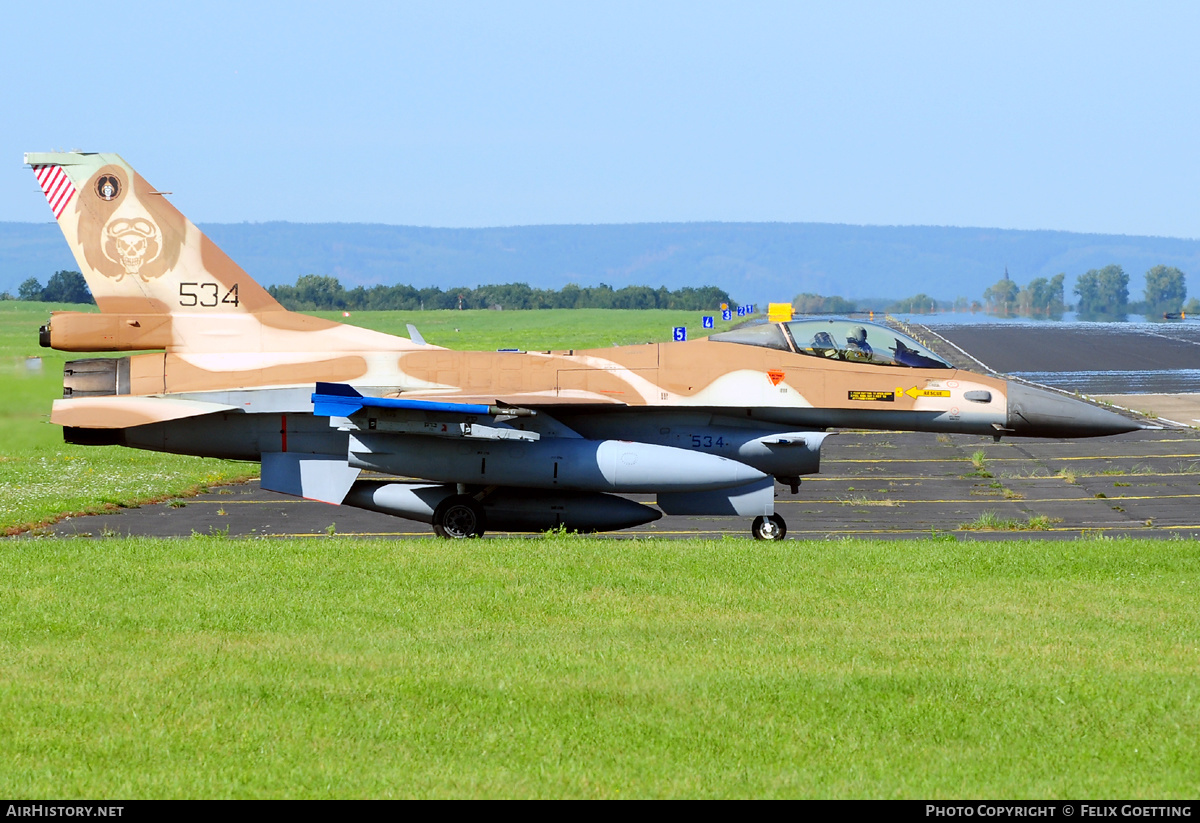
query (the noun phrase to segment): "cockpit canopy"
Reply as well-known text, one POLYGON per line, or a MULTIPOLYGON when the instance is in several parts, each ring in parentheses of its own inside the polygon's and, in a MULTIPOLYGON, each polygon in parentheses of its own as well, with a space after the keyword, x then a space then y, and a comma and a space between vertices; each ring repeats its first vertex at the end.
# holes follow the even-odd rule
POLYGON ((777 324, 751 325, 710 336, 710 340, 771 348, 818 357, 888 366, 943 369, 953 368, 950 364, 912 338, 889 327, 867 322, 848 320, 810 319, 777 324))

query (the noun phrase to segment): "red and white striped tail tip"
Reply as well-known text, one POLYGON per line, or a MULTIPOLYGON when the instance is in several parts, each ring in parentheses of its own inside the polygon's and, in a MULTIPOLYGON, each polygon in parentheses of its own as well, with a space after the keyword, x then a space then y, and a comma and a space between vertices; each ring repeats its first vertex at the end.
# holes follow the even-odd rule
POLYGON ((33 169, 54 215, 57 220, 77 191, 73 184, 61 166, 55 165, 34 165, 33 169))

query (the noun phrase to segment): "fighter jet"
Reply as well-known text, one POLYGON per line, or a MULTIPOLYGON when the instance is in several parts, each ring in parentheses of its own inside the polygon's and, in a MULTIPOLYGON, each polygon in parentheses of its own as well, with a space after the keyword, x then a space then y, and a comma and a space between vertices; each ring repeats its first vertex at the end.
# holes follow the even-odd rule
POLYGON ((830 430, 841 427, 1039 437, 1084 437, 1133 431, 1139 424, 1083 402, 1007 380, 959 370, 911 337, 884 325, 848 320, 813 319, 752 325, 697 340, 587 350, 466 352, 429 345, 410 327, 411 340, 287 311, 116 154, 72 153, 25 154, 100 309, 100 313, 54 312, 41 331, 41 345, 70 352, 144 352, 66 362, 63 399, 54 401, 51 422, 63 426, 65 441, 260 462, 263 489, 429 522, 442 537, 465 538, 493 531, 616 530, 654 521, 665 513, 753 518, 751 532, 758 539, 783 539, 787 525, 775 511, 776 481, 797 493, 801 477, 818 472, 821 446, 830 430), (657 509, 621 495, 654 493, 657 509))

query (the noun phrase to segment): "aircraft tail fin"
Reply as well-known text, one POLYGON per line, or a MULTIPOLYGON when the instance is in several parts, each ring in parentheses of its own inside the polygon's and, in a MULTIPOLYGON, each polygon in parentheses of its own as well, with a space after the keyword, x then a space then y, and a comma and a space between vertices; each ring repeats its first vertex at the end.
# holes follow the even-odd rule
POLYGON ((282 307, 195 226, 116 154, 67 152, 63 153, 27 153, 24 160, 31 167, 101 312, 127 314, 238 314, 283 311, 282 307))

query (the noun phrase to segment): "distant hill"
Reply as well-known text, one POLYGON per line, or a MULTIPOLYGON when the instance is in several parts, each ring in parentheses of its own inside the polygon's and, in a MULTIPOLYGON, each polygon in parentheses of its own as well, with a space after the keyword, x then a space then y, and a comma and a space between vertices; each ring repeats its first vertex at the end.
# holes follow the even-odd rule
MULTIPOLYGON (((300 274, 334 274, 345 286, 405 283, 418 287, 524 282, 534 287, 560 289, 564 284, 668 287, 716 285, 741 302, 786 301, 801 291, 857 297, 880 295, 903 297, 922 292, 941 299, 977 298, 1007 270, 1019 284, 1065 271, 1068 297, 1076 275, 1116 262, 1129 273, 1131 299, 1140 298, 1144 273, 1156 264, 1176 266, 1192 277, 1191 295, 1200 294, 1200 240, 1060 232, 943 227, 860 226, 807 223, 685 223, 543 226, 471 229, 428 228, 371 224, 305 224, 274 222, 202 225, 208 235, 263 285, 292 284, 300 274)), ((13 292, 30 275, 43 283, 57 270, 78 268, 55 224, 0 223, 0 291, 13 292)))

